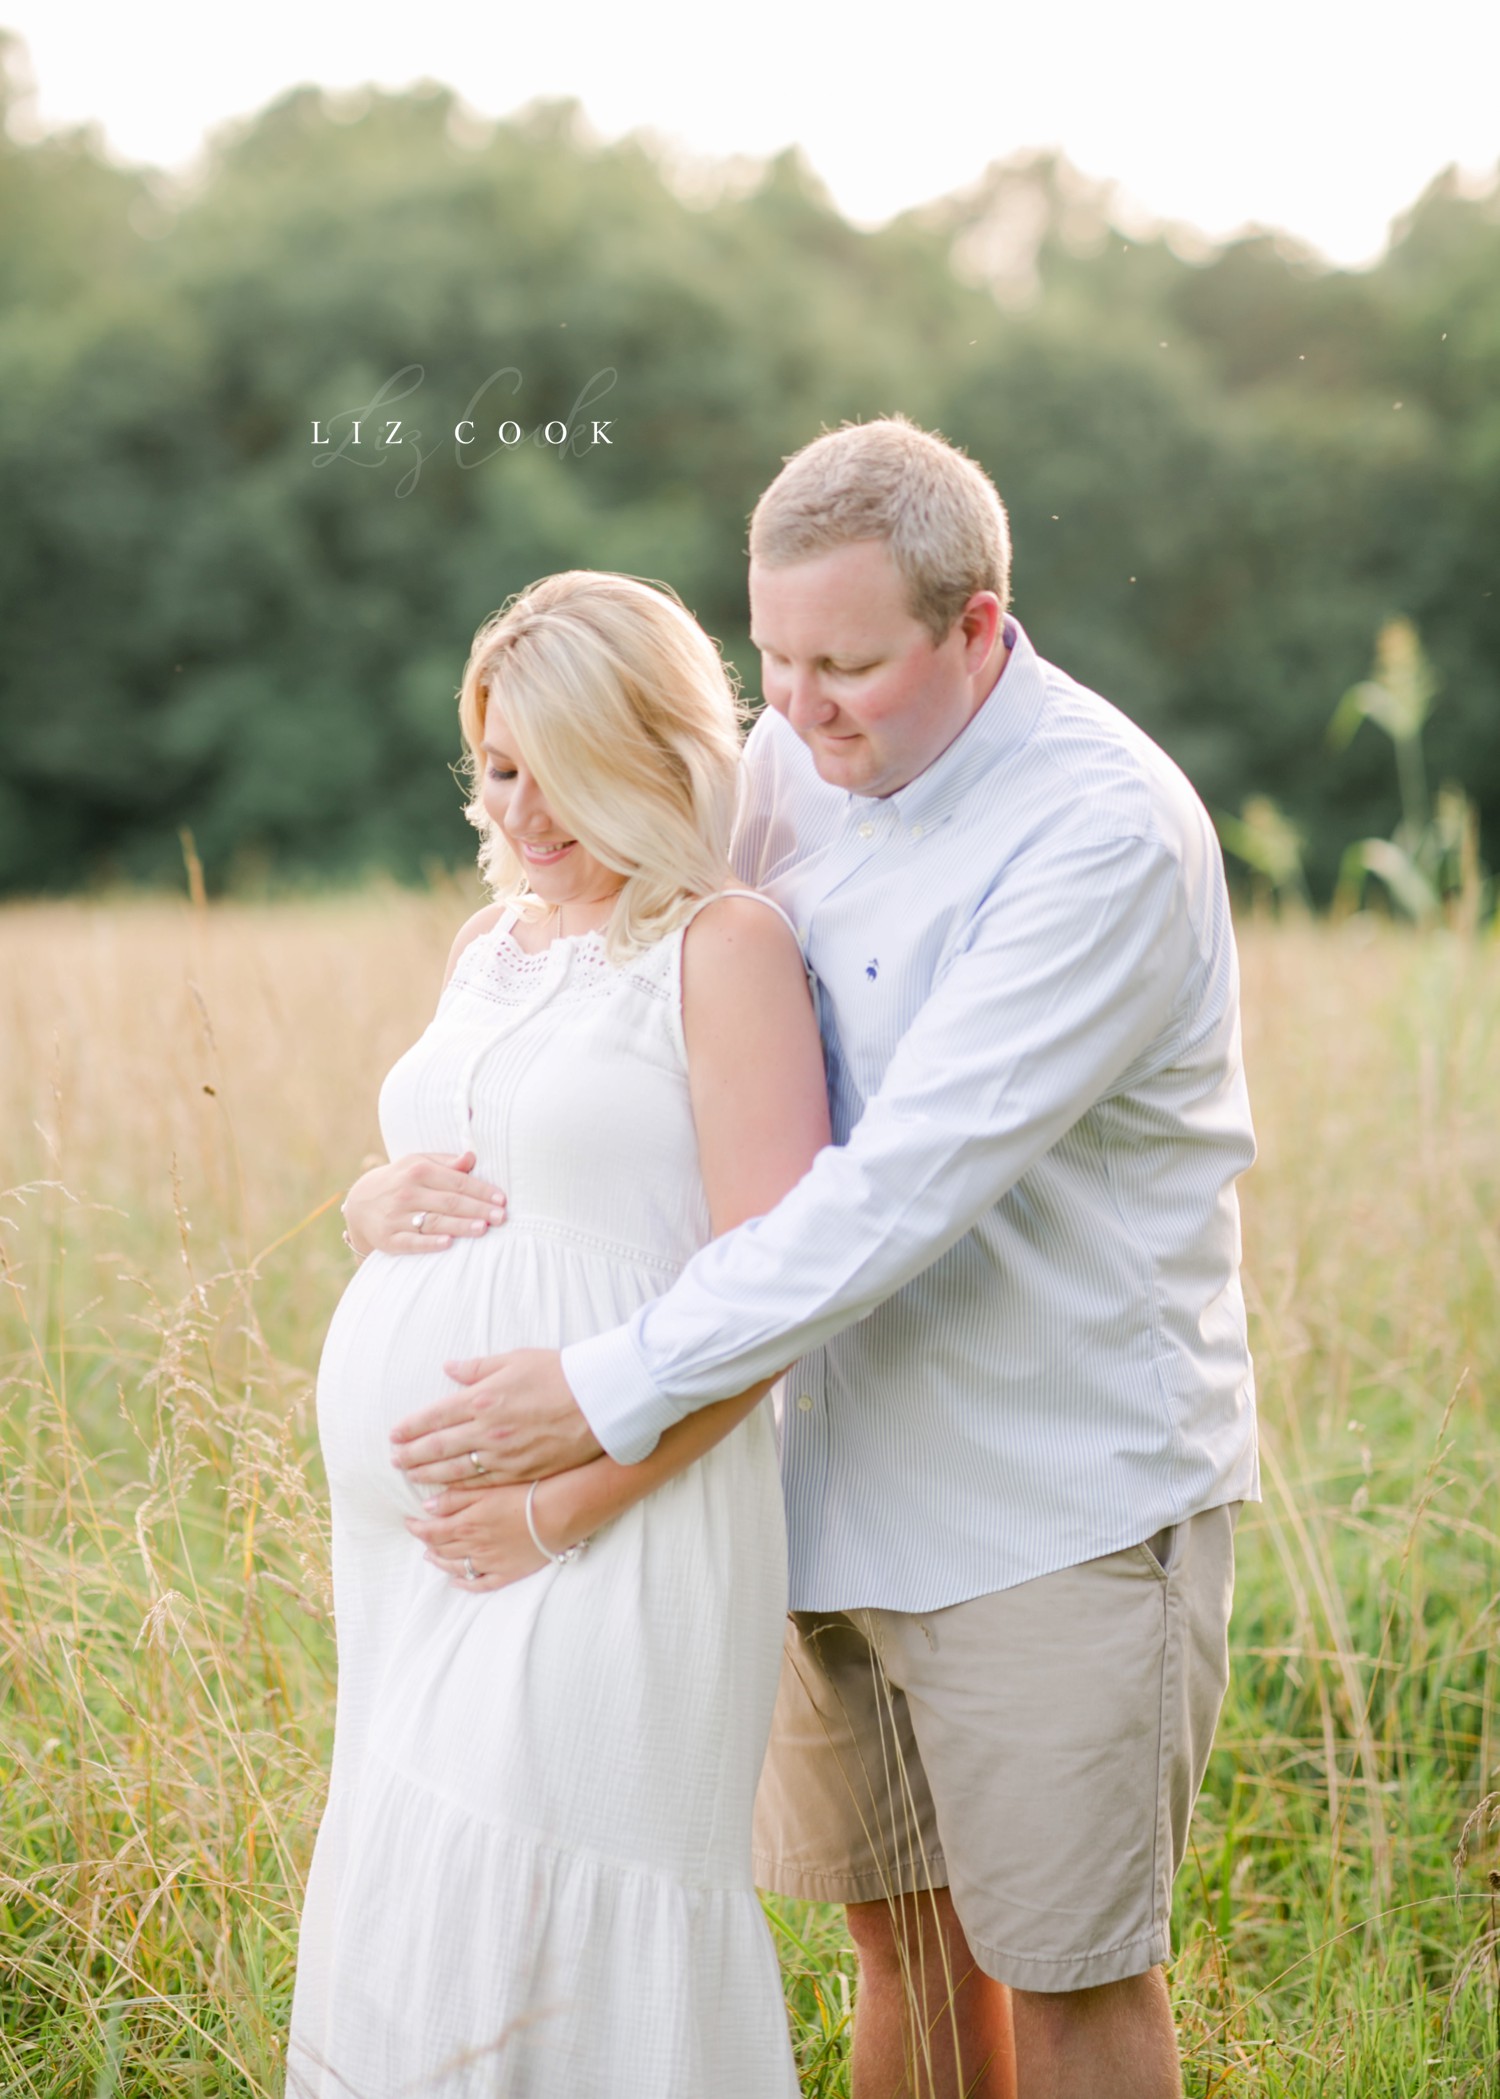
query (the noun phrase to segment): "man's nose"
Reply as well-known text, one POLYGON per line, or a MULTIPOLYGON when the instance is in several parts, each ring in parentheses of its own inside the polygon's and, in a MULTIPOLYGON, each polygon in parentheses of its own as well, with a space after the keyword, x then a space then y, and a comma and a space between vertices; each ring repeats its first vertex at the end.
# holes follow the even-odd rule
POLYGON ((815 671, 795 671, 788 678, 786 716, 793 729, 802 730, 823 725, 836 711, 823 689, 815 671))

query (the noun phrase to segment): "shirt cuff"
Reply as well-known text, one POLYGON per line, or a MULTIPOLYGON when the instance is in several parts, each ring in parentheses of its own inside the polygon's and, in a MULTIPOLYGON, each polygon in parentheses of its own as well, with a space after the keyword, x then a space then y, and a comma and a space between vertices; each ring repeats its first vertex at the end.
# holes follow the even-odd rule
POLYGON ((652 1452, 662 1433, 680 1418, 676 1409, 658 1393, 644 1368, 631 1323, 564 1348, 560 1354, 563 1375, 598 1442, 614 1461, 627 1465, 640 1462, 652 1452))

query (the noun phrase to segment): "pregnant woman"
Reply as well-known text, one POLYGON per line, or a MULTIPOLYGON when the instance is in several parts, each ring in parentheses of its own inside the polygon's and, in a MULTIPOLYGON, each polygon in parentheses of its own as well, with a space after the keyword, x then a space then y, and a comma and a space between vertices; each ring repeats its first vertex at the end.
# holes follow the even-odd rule
POLYGON ((774 1950, 749 1874, 750 1814, 776 1693, 785 1602, 785 1544, 774 1435, 763 1387, 687 1419, 638 1467, 599 1460, 529 1488, 490 1488, 510 1509, 509 1545, 486 1566, 435 1564, 411 1531, 425 1504, 390 1462, 390 1428, 451 1390, 462 1359, 518 1347, 555 1347, 617 1325, 666 1286, 707 1238, 773 1206, 828 1140, 821 1049, 795 937, 772 905, 731 885, 727 854, 738 754, 736 706, 714 645, 667 594, 624 577, 576 572, 540 583, 479 630, 460 693, 483 868, 499 900, 461 928, 435 1019, 386 1077, 379 1106, 390 1163, 357 1183, 346 1210, 359 1268, 335 1313, 319 1371, 318 1420, 332 1497, 339 1682, 332 1783, 306 1895, 289 2051, 289 2093, 315 2099, 793 2099, 797 2089, 774 1950))

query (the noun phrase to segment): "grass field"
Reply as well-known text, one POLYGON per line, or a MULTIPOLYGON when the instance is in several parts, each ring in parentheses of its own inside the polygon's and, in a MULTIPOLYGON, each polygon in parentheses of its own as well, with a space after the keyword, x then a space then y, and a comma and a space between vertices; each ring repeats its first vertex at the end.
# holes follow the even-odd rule
MULTIPOLYGON (((334 1690, 325 1524, 309 1396, 322 1331, 348 1267, 335 1203, 375 1140, 379 1076, 423 1024, 466 894, 456 889, 277 905, 61 904, 0 912, 0 1231, 5 1273, 0 1325, 0 2094, 52 2099, 278 2094, 300 1888, 322 1796, 334 1690)), ((1500 947, 1359 920, 1338 927, 1254 922, 1243 930, 1247 1055, 1263 1151, 1245 1186, 1246 1265, 1263 1407, 1266 1502, 1242 1521, 1232 1689, 1177 1897, 1174 1989, 1191 2095, 1374 2095, 1495 2092, 1500 1981, 1500 1747, 1496 1735, 1500 1504, 1500 947)), ((853 1962, 836 1913, 784 1904, 774 1911, 807 2093, 842 2094, 853 1962)))

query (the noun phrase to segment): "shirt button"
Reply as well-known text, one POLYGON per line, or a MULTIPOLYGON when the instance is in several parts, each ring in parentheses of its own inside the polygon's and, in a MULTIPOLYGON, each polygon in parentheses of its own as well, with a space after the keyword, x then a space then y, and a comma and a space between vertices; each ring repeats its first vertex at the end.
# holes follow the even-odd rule
POLYGON ((805 945, 808 937, 809 928, 805 925, 799 925, 796 929, 796 936, 801 944, 805 945))
POLYGON ((911 827, 911 837, 915 840, 920 840, 923 835, 923 831, 924 827, 919 823, 911 827))
POLYGON ((861 838, 868 839, 873 835, 874 827, 872 823, 867 821, 860 824, 858 828, 858 834, 861 838))
POLYGON ((799 1410, 805 1412, 812 1411, 814 1404, 813 1396, 803 1392, 798 1398, 796 1403, 799 1410))

